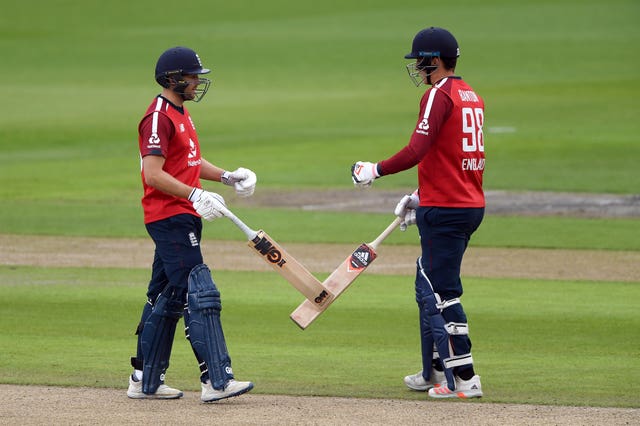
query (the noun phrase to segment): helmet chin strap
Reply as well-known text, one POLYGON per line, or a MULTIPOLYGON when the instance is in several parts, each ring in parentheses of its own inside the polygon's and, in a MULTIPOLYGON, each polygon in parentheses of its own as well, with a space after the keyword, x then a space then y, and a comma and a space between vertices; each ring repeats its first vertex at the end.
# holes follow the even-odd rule
POLYGON ((183 101, 190 101, 199 102, 204 96, 207 92, 210 85, 210 80, 202 78, 201 77, 199 85, 204 83, 204 88, 200 89, 196 88, 192 94, 187 95, 185 91, 189 85, 189 83, 179 80, 173 79, 172 84, 173 84, 172 91, 181 97, 183 101))
POLYGON ((435 71, 434 69, 431 73, 427 73, 426 76, 426 80, 427 84, 432 85, 433 83, 432 84, 431 76, 435 71))
POLYGON ((167 77, 167 84, 165 87, 169 88, 173 92, 179 96, 184 101, 190 100, 185 96, 185 91, 189 84, 180 78, 179 74, 175 74, 167 77))
POLYGON ((431 75, 437 70, 438 66, 439 65, 431 65, 431 60, 434 58, 430 57, 429 58, 425 58, 420 62, 427 62, 430 64, 421 66, 419 64, 419 68, 425 71, 427 84, 432 85, 431 75))

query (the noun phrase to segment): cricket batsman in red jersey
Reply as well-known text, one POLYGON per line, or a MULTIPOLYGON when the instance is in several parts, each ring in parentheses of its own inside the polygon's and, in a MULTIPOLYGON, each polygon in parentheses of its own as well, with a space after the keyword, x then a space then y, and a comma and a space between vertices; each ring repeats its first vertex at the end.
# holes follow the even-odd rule
POLYGON ((467 318, 460 301, 463 292, 460 271, 463 256, 471 236, 479 226, 484 216, 485 200, 482 184, 485 161, 483 132, 484 114, 484 102, 464 80, 455 74, 459 48, 457 41, 450 32, 442 28, 432 27, 419 31, 414 38, 411 51, 405 58, 416 60, 407 66, 412 81, 418 86, 424 82, 431 86, 422 97, 417 123, 408 144, 394 155, 376 163, 358 161, 352 167, 352 180, 356 186, 369 187, 376 178, 418 167, 418 189, 412 194, 403 197, 395 208, 395 214, 405 220, 400 229, 416 223, 421 237, 422 254, 418 259, 415 285, 416 299, 419 309, 422 358, 422 371, 405 377, 404 382, 410 389, 424 391, 434 398, 473 398, 482 396, 480 378, 474 371, 467 318))
POLYGON ((209 89, 210 80, 199 76, 211 72, 202 66, 200 59, 192 49, 185 47, 174 47, 163 52, 156 63, 155 80, 164 88, 147 109, 138 127, 143 193, 142 201, 145 227, 156 245, 151 276, 147 292, 147 299, 136 333, 138 337, 136 356, 130 359, 134 370, 129 378, 128 397, 135 399, 173 399, 182 397, 182 392, 164 384, 177 322, 184 316, 185 332, 200 366, 201 398, 202 402, 211 402, 243 394, 253 389, 253 383, 235 380, 220 319, 221 303, 220 294, 203 259, 200 246, 203 217, 209 221, 223 216, 221 210, 225 205, 224 199, 218 194, 201 189, 201 179, 218 182, 234 187, 237 195, 243 197, 252 196, 257 181, 255 173, 248 169, 239 168, 231 172, 214 165, 202 157, 195 125, 184 103, 188 101, 199 102, 209 89))

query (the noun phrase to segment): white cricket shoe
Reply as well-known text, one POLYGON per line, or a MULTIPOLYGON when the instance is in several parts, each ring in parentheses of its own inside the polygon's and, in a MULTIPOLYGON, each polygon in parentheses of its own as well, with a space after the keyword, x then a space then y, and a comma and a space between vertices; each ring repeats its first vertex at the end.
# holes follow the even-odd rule
POLYGON ((439 386, 441 382, 445 381, 445 376, 443 371, 439 371, 432 368, 430 380, 426 381, 422 375, 423 371, 421 371, 413 375, 409 375, 404 377, 404 382, 407 387, 413 390, 420 391, 426 391, 434 387, 439 386))
POLYGON ((183 392, 177 389, 172 388, 164 384, 160 384, 158 388, 154 394, 145 394, 142 390, 142 380, 137 381, 130 374, 129 379, 129 386, 127 392, 127 397, 134 399, 176 399, 183 396, 183 392))
POLYGON ((201 383, 202 392, 201 399, 204 402, 212 402, 227 398, 238 396, 250 391, 254 386, 253 382, 243 381, 237 381, 233 379, 228 381, 223 390, 217 390, 213 388, 210 379, 205 383, 201 383))
POLYGON ((439 387, 434 387, 428 391, 429 396, 433 398, 459 398, 463 399, 472 398, 477 398, 482 397, 483 393, 481 387, 480 376, 475 375, 470 379, 465 381, 455 376, 456 388, 453 392, 447 386, 446 381, 442 383, 439 387))

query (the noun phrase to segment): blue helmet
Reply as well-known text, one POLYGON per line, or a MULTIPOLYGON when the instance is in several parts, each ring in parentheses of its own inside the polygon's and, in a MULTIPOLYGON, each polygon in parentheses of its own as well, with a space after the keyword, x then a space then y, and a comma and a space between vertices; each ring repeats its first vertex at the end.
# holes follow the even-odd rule
MULTIPOLYGON (((203 67, 199 57, 194 50, 186 47, 174 47, 163 52, 156 63, 155 72, 155 79, 162 87, 169 88, 174 83, 173 90, 184 97, 184 91, 188 84, 181 78, 185 75, 197 75, 210 73, 209 69, 203 67)), ((195 101, 199 101, 207 91, 211 82, 207 79, 201 78, 200 83, 206 86, 202 89, 197 89, 195 101)))
POLYGON ((449 67, 453 66, 455 69, 455 63, 460 54, 459 47, 456 39, 450 32, 445 29, 437 27, 430 27, 419 31, 413 39, 411 52, 405 55, 405 59, 416 59, 416 62, 407 65, 407 70, 412 81, 417 87, 425 81, 419 72, 422 71, 426 73, 426 82, 431 85, 431 75, 438 67, 430 64, 432 58, 441 58, 449 67))
POLYGON ((459 46, 456 39, 450 32, 445 29, 436 27, 432 27, 424 29, 417 33, 413 40, 411 52, 405 56, 406 59, 429 58, 433 57, 452 58, 456 58, 460 56, 459 46))

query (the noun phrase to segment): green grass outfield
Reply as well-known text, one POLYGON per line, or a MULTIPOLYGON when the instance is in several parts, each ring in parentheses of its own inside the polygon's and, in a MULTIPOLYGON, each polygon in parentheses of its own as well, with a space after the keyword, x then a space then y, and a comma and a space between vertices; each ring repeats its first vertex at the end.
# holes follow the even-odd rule
MULTIPOLYGON (((640 3, 633 0, 460 1, 453 4, 427 4, 422 1, 195 1, 183 6, 169 1, 112 1, 40 0, 10 4, 0 16, 0 93, 0 233, 44 235, 143 237, 136 127, 142 113, 159 89, 152 78, 156 58, 166 47, 183 44, 197 49, 214 82, 203 103, 188 105, 199 131, 204 156, 225 168, 250 167, 259 175, 259 190, 351 189, 349 166, 356 160, 379 161, 407 143, 424 89, 413 87, 404 68, 413 35, 428 24, 450 28, 462 46, 458 71, 486 100, 487 190, 534 190, 638 194, 640 63, 640 3)), ((485 401, 504 402, 636 407, 639 381, 638 284, 524 280, 465 279, 464 305, 470 316, 475 358, 486 390, 485 401)), ((405 390, 400 378, 416 369, 419 357, 411 279, 366 275, 311 328, 301 333, 287 318, 300 299, 276 275, 219 271, 214 274, 223 291, 225 328, 238 375, 257 381, 256 392, 413 398, 425 397, 405 390)), ((0 383, 124 387, 148 270, 38 268, 0 266, 0 383)), ((477 246, 640 250, 640 228, 638 219, 517 218, 489 216, 471 243, 477 246)), ((381 215, 322 213, 273 209, 236 209, 251 225, 264 227, 281 241, 356 243, 379 232, 390 217, 381 215)), ((172 357, 171 384, 195 390, 197 372, 188 346, 180 340, 172 357)), ((414 172, 377 180, 375 188, 398 190, 399 196, 416 187, 414 172)), ((230 223, 207 223, 204 238, 242 239, 230 223)), ((395 233, 388 244, 416 244, 415 235, 395 233)), ((231 208, 237 200, 225 192, 231 208)))
MULTIPOLYGON (((631 283, 476 279, 466 279, 465 305, 474 339, 474 359, 486 389, 485 402, 638 407, 637 395, 633 391, 640 379, 637 302, 640 297, 640 286, 631 283)), ((402 377, 419 369, 418 336, 412 282, 405 277, 376 275, 362 278, 318 320, 303 332, 287 317, 302 299, 275 274, 218 271, 214 274, 224 299, 223 321, 235 372, 239 379, 256 381, 256 393, 275 394, 352 396, 383 398, 424 399, 424 394, 409 391, 402 383, 402 377)), ((134 331, 144 299, 142 290, 148 271, 117 269, 48 269, 0 266, 0 343, 3 348, 0 371, 3 383, 109 387, 124 388, 130 369, 127 362, 135 348, 134 331)), ((178 331, 167 380, 173 385, 186 390, 199 390, 197 365, 184 335, 178 331)))

